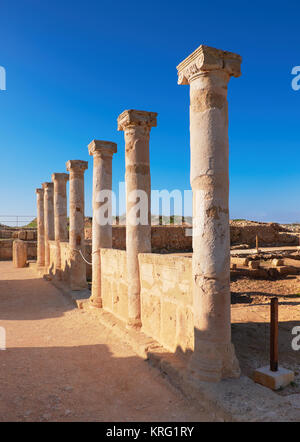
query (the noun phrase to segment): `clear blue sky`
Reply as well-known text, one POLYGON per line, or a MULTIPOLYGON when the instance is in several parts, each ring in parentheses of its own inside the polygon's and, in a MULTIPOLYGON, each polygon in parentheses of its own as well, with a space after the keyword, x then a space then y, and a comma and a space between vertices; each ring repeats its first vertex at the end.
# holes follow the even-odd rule
POLYGON ((0 91, 0 135, 1 157, 0 192, 0 214, 33 215, 36 211, 35 188, 45 181, 50 181, 52 172, 65 172, 65 162, 70 159, 89 160, 89 169, 86 174, 86 214, 91 216, 92 172, 92 161, 86 146, 94 138, 118 142, 118 153, 113 160, 113 185, 116 190, 119 182, 124 180, 124 133, 117 131, 116 117, 125 109, 133 108, 158 112, 158 126, 151 131, 151 163, 152 189, 189 189, 189 109, 188 86, 177 86, 176 65, 201 44, 205 44, 240 54, 243 58, 241 78, 230 80, 229 89, 230 149, 230 218, 245 218, 264 221, 300 222, 300 92, 291 89, 292 67, 300 64, 299 1, 200 1, 136 1, 2 0, 0 7, 0 65, 5 67, 7 75, 7 91, 0 91))

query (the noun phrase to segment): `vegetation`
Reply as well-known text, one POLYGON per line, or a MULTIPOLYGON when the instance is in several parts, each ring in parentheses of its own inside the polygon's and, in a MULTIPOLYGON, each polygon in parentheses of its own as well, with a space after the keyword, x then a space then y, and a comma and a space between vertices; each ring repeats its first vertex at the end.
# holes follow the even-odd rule
POLYGON ((22 227, 24 228, 37 228, 37 220, 35 217, 32 221, 25 226, 22 227))

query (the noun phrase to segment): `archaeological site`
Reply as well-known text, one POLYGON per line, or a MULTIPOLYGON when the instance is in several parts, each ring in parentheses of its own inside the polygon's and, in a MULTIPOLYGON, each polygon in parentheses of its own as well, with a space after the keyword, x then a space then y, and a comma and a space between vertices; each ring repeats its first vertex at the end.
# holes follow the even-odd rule
MULTIPOLYGON (((186 171, 181 164, 175 174, 189 174, 192 213, 180 212, 184 200, 178 201, 176 192, 158 192, 157 204, 152 202, 155 195, 153 181, 164 188, 173 159, 164 165, 166 177, 155 172, 161 155, 154 142, 158 128, 163 125, 166 117, 159 109, 145 108, 114 107, 115 120, 99 129, 78 149, 68 147, 61 154, 65 161, 57 162, 48 146, 42 146, 43 170, 32 162, 32 183, 40 175, 29 196, 37 210, 28 224, 9 222, 0 215, 0 347, 1 379, 0 402, 0 421, 43 421, 156 422, 250 421, 300 421, 300 224, 268 220, 232 219, 229 195, 230 157, 231 102, 235 110, 244 104, 243 93, 231 95, 231 88, 247 74, 247 53, 241 55, 201 43, 196 50, 188 52, 177 47, 177 85, 170 104, 179 101, 189 127, 181 154, 174 153, 179 164, 181 156, 189 155, 190 167, 186 171), (125 167, 124 194, 115 197, 116 182, 121 180, 120 163, 125 167), (180 93, 188 95, 180 102, 180 93)), ((129 93, 142 95, 145 85, 136 81, 136 90, 129 93)), ((58 133, 65 131, 53 116, 58 133)), ((110 65, 104 75, 109 83, 110 65)), ((22 190, 18 199, 26 198, 22 190)), ((140 63, 147 64, 143 54, 140 63)))

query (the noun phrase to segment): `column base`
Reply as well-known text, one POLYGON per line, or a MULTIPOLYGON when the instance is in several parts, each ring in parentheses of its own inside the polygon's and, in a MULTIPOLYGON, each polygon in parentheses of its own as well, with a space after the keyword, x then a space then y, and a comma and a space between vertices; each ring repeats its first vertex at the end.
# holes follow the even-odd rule
POLYGON ((103 306, 102 299, 101 299, 91 296, 89 300, 91 306, 97 308, 103 308, 103 306))
POLYGON ((142 324, 140 319, 129 319, 126 325, 126 328, 129 329, 133 329, 137 331, 141 330, 142 324))
POLYGON ((238 360, 237 360, 234 347, 232 343, 224 344, 202 341, 197 343, 197 348, 191 357, 189 368, 190 374, 199 381, 212 382, 217 382, 227 378, 239 378, 241 373, 238 360))

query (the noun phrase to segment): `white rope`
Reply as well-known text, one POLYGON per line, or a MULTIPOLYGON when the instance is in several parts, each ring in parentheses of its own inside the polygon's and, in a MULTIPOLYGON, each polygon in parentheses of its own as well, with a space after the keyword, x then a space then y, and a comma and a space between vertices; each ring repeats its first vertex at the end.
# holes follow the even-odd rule
POLYGON ((78 250, 82 258, 87 264, 92 266, 92 263, 88 262, 83 255, 81 250, 78 250))
POLYGON ((92 263, 88 262, 83 255, 81 250, 79 249, 71 249, 71 251, 78 252, 79 252, 82 258, 87 264, 92 266, 92 263))

